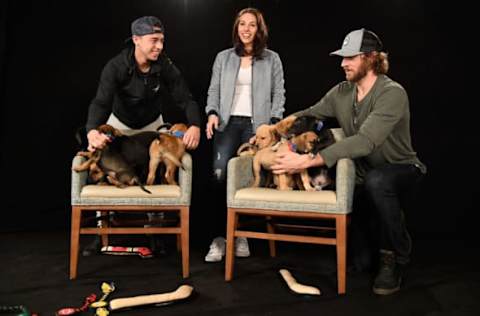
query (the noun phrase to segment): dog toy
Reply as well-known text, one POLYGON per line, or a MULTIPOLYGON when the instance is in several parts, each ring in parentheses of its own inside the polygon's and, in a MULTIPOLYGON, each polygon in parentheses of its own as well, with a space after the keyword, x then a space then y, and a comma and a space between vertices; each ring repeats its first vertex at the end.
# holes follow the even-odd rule
MULTIPOLYGON (((55 315, 57 316, 72 315, 79 313, 80 313, 87 310, 90 304, 91 304, 96 301, 97 296, 94 294, 90 294, 90 295, 86 297, 84 303, 81 307, 77 308, 71 307, 63 308, 57 311, 55 315)), ((24 314, 17 314, 20 315, 24 315, 24 314)), ((25 315, 31 315, 29 314, 25 314, 25 315)))
POLYGON ((141 257, 142 258, 149 258, 153 257, 152 251, 149 248, 145 247, 133 247, 113 246, 105 246, 101 248, 101 253, 103 254, 118 255, 137 255, 141 257))
POLYGON ((105 301, 110 294, 112 292, 115 290, 115 286, 113 282, 109 283, 103 282, 101 286, 101 288, 103 295, 99 300, 91 303, 89 307, 97 309, 96 310, 96 315, 100 316, 105 315, 109 315, 107 314, 103 314, 103 310, 105 305, 109 304, 105 301))
POLYGON ((112 311, 118 310, 120 309, 134 307, 150 305, 154 305, 161 306, 166 305, 186 299, 191 295, 193 291, 193 287, 188 285, 182 285, 174 291, 161 294, 144 295, 131 297, 119 298, 111 300, 109 303, 103 302, 104 306, 97 308, 96 313, 97 316, 107 316, 112 311))
POLYGON ((290 289, 295 293, 300 294, 317 295, 321 295, 321 293, 319 289, 315 287, 301 284, 296 281, 296 280, 287 269, 280 269, 279 271, 281 275, 287 284, 290 289))

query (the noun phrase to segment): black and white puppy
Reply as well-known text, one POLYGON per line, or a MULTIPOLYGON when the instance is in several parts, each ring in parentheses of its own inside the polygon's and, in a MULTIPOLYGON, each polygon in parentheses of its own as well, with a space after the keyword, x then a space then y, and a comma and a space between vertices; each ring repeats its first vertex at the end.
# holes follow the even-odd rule
MULTIPOLYGON (((289 138, 295 136, 299 135, 307 131, 313 131, 317 134, 318 138, 311 153, 311 154, 316 155, 323 149, 333 144, 335 141, 333 134, 325 122, 313 116, 302 116, 296 118, 289 129, 287 134, 289 138)), ((334 170, 330 170, 326 167, 315 167, 307 169, 311 179, 311 183, 318 191, 328 186, 333 186, 334 170)))

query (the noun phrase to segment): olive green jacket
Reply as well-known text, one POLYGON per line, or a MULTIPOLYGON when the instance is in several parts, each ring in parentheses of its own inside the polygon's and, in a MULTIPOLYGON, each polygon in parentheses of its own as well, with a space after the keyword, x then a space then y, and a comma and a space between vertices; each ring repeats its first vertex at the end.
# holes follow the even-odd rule
POLYGON ((321 119, 336 118, 340 126, 344 131, 346 138, 319 152, 328 167, 332 166, 341 158, 347 157, 355 159, 358 180, 362 183, 363 177, 368 170, 386 163, 403 164, 414 164, 424 173, 426 173, 426 167, 418 158, 412 147, 410 131, 410 114, 408 97, 406 92, 402 86, 384 75, 379 75, 374 85, 362 101, 355 104, 356 98, 356 83, 342 82, 331 89, 319 102, 307 109, 293 114, 297 116, 312 115, 321 119))

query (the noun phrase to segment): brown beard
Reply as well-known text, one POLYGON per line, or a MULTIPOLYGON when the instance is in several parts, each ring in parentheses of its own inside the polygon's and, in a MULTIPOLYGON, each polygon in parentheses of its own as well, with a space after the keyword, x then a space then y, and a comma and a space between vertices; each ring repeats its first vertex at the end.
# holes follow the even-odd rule
POLYGON ((366 76, 370 66, 368 61, 366 58, 362 57, 362 61, 358 69, 348 81, 356 83, 357 82, 358 82, 366 76))
POLYGON ((356 83, 363 79, 367 74, 370 69, 373 68, 373 59, 372 59, 365 55, 364 54, 361 58, 362 60, 360 65, 358 69, 349 80, 348 78, 346 79, 350 82, 356 83))

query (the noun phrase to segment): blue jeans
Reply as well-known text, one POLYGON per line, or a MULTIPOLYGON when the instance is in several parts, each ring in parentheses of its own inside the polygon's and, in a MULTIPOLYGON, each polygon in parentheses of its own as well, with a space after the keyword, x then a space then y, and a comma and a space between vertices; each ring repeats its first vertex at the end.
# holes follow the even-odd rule
POLYGON ((403 213, 408 204, 413 200, 413 196, 423 176, 419 168, 410 164, 386 164, 369 171, 366 175, 363 184, 356 188, 354 211, 352 215, 352 231, 351 236, 353 247, 364 247, 364 249, 355 249, 355 254, 363 258, 353 258, 354 264, 356 260, 361 260, 365 266, 370 259, 365 256, 370 256, 379 249, 391 250, 395 252, 398 263, 408 263, 410 254, 411 242, 409 238, 403 213), (367 250, 371 255, 365 254, 367 250))
POLYGON ((218 131, 214 134, 213 153, 213 176, 215 181, 219 184, 225 185, 226 179, 226 173, 228 161, 233 157, 236 156, 236 152, 240 145, 248 141, 254 134, 252 130, 252 123, 250 117, 235 116, 231 116, 228 124, 222 133, 218 131))
POLYGON ((210 220, 213 226, 209 231, 212 238, 218 236, 225 236, 226 218, 227 213, 226 208, 226 186, 227 166, 228 162, 231 158, 236 156, 236 152, 240 145, 248 141, 253 135, 251 117, 231 116, 228 124, 222 133, 218 131, 214 133, 213 148, 213 153, 212 168, 213 174, 211 191, 212 197, 210 205, 214 209, 210 220))

